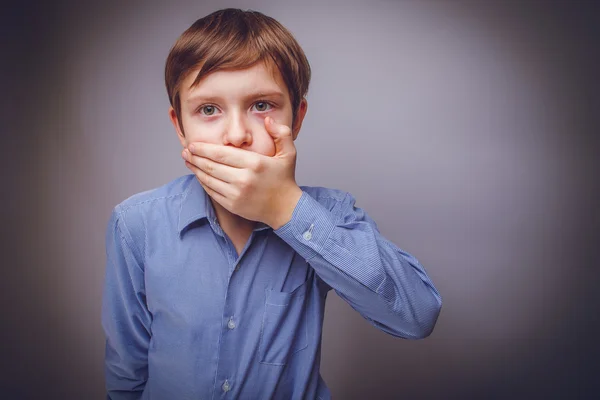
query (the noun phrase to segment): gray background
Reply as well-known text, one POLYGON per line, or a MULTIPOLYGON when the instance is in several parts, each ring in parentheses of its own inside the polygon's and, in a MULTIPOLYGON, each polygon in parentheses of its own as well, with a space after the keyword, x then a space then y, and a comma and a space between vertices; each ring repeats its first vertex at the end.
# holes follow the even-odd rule
POLYGON ((111 209, 123 199, 188 173, 181 160, 179 144, 168 119, 163 74, 166 55, 179 34, 198 18, 225 6, 257 9, 277 19, 292 31, 306 52, 313 69, 308 113, 298 140, 297 183, 348 190, 378 224, 382 233, 421 261, 443 296, 443 309, 433 335, 424 341, 403 341, 376 330, 332 292, 327 303, 321 371, 335 399, 592 397, 598 364, 599 306, 596 296, 598 201, 598 54, 599 16, 597 2, 515 1, 281 2, 264 0, 220 2, 25 2, 2 10, 2 224, 2 353, 1 394, 7 398, 101 399, 103 395, 103 335, 99 321, 104 267, 104 233, 111 209))

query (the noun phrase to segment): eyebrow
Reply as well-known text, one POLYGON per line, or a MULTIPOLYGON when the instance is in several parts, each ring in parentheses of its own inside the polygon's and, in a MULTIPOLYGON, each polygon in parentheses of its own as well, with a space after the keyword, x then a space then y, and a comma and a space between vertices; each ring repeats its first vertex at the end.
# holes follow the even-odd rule
MULTIPOLYGON (((244 100, 267 97, 274 97, 283 98, 284 94, 279 91, 261 91, 253 93, 244 96, 244 100)), ((187 99, 186 103, 190 104, 195 103, 200 101, 217 102, 224 100, 222 97, 213 95, 197 95, 191 97, 187 99)))

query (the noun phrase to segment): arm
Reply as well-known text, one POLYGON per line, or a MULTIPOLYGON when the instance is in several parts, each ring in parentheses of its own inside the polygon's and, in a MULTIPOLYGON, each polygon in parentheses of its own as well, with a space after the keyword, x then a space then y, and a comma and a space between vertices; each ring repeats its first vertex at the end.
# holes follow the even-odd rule
POLYGON ((105 359, 105 371, 107 399, 139 399, 145 386, 147 375, 147 356, 150 337, 150 328, 151 316, 146 306, 145 298, 144 275, 140 256, 134 247, 132 238, 124 223, 122 216, 115 208, 112 213, 106 232, 106 271, 102 304, 102 325, 106 336, 105 359))
POLYGON ((410 339, 421 339, 431 334, 441 309, 441 297, 423 268, 416 258, 400 249, 381 235, 374 221, 360 208, 355 207, 355 198, 348 193, 328 198, 334 202, 332 209, 328 209, 304 191, 289 221, 275 232, 309 262, 320 278, 354 309, 377 328, 394 336, 410 339))

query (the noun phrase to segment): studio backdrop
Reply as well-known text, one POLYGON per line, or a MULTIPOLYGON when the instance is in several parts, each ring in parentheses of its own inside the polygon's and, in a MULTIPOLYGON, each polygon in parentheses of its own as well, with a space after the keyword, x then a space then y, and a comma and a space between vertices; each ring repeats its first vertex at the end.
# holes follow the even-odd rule
POLYGON ((38 2, 3 11, 3 37, 9 39, 3 56, 4 104, 1 111, 8 127, 3 134, 4 235, 3 330, 3 393, 13 398, 101 399, 104 395, 104 338, 99 319, 105 263, 104 233, 112 208, 127 197, 190 173, 181 160, 179 143, 167 113, 169 104, 164 83, 164 61, 177 36, 197 19, 224 6, 254 9, 277 19, 291 31, 305 51, 313 73, 308 95, 308 112, 295 145, 298 151, 296 178, 298 184, 347 190, 377 223, 381 233, 421 262, 443 297, 443 308, 433 335, 422 341, 401 340, 377 330, 332 291, 326 307, 321 372, 335 399, 496 398, 508 399, 565 396, 584 398, 592 390, 598 331, 598 306, 592 294, 597 256, 592 257, 592 235, 598 228, 597 134, 594 129, 599 93, 592 89, 599 68, 593 34, 600 22, 592 2, 512 1, 256 1, 218 1, 38 2))

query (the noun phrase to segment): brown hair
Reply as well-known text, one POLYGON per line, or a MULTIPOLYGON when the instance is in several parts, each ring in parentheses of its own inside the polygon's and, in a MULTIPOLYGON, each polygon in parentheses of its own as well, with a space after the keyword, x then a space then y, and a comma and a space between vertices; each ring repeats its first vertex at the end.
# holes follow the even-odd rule
POLYGON ((180 91, 182 82, 191 70, 201 67, 192 87, 198 84, 201 79, 212 72, 228 69, 243 69, 248 68, 261 61, 272 67, 273 63, 278 69, 287 87, 291 100, 294 120, 301 100, 307 93, 311 75, 309 63, 302 49, 291 33, 276 20, 257 11, 226 8, 212 13, 194 22, 177 40, 171 49, 166 61, 165 72, 165 81, 170 103, 176 112, 182 133, 183 129, 181 117, 180 91))

